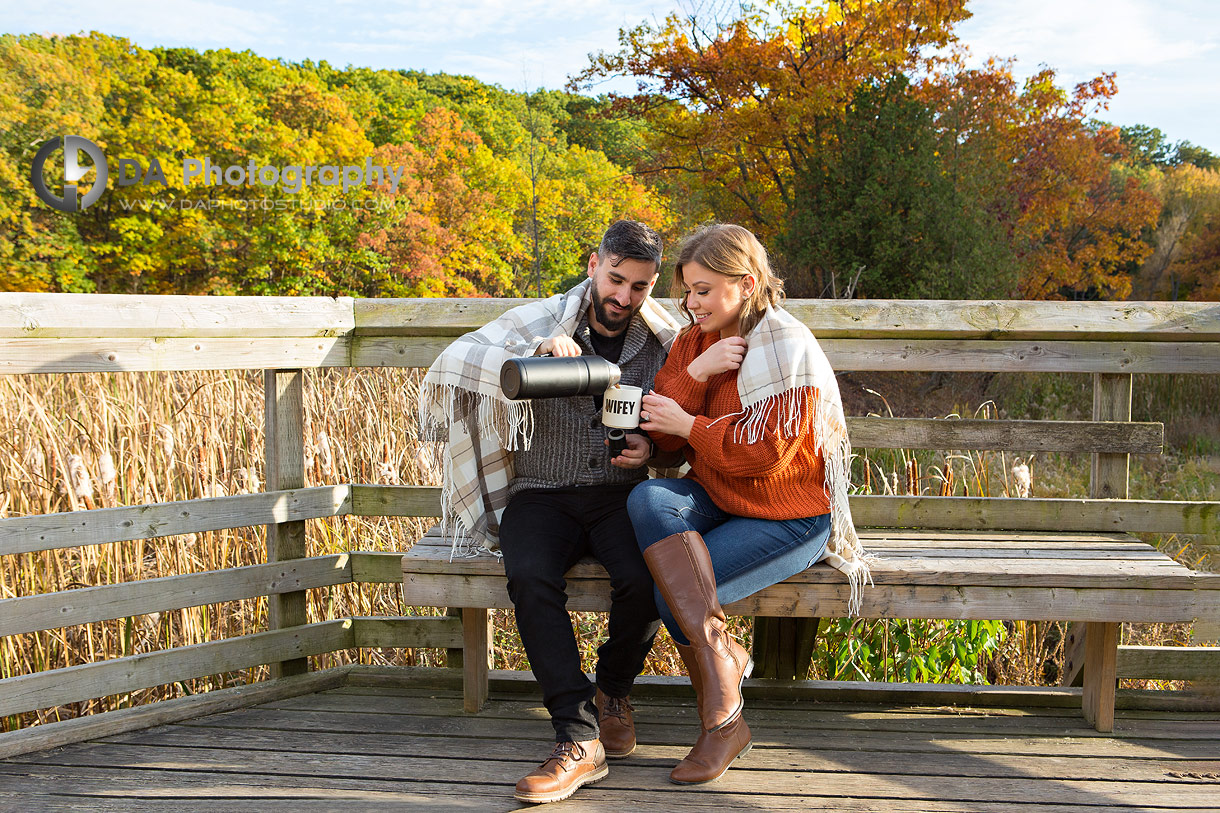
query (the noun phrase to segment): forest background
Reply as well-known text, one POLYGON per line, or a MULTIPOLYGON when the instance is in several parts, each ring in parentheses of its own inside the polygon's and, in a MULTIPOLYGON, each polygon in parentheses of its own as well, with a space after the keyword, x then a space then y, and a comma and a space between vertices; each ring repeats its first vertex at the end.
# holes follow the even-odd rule
POLYGON ((621 32, 618 52, 597 54, 565 90, 512 91, 468 77, 271 60, 246 52, 141 47, 111 35, 0 37, 0 290, 142 293, 394 296, 525 296, 554 294, 576 281, 604 226, 617 217, 639 218, 661 229, 669 245, 702 221, 741 222, 765 240, 794 297, 1212 299, 1220 295, 1220 159, 1187 141, 1171 144, 1155 126, 1111 127, 1103 122, 1106 103, 1117 91, 1116 76, 1106 73, 1065 92, 1048 67, 1018 85, 1010 61, 969 68, 954 27, 970 15, 964 2, 905 2, 744 6, 721 18, 671 17, 621 32), (45 139, 68 133, 89 137, 112 158, 135 158, 146 171, 154 157, 167 171, 167 185, 118 185, 113 171, 106 195, 83 212, 65 215, 39 202, 28 179, 34 154, 45 139), (186 157, 206 157, 219 166, 383 164, 406 167, 403 184, 343 190, 316 184, 292 195, 278 187, 207 185, 173 170, 186 157), (581 94, 610 76, 635 78, 640 92, 632 96, 581 94))

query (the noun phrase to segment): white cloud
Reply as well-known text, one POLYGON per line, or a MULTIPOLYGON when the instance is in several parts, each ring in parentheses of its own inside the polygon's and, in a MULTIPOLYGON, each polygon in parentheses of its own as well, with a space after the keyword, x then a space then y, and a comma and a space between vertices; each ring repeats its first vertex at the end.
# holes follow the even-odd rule
POLYGON ((1168 7, 1146 0, 975 0, 968 7, 976 16, 959 27, 958 32, 978 57, 1017 55, 1024 62, 1043 63, 1069 70, 1099 71, 1121 67, 1152 66, 1198 57, 1215 50, 1217 42, 1214 26, 1200 23, 1216 17, 1215 2, 1194 0, 1168 7))
POLYGON ((1019 80, 1034 74, 1042 65, 1055 69, 1059 82, 1066 88, 1111 70, 1117 74, 1118 93, 1100 117, 1123 125, 1141 123, 1161 128, 1170 140, 1188 139, 1214 150, 1220 149, 1220 87, 1215 80, 1220 64, 1220 6, 1213 0, 1176 0, 1172 3, 1144 0, 973 0, 968 7, 976 16, 957 27, 960 40, 969 46, 976 63, 990 56, 1017 58, 1014 72, 1019 80))

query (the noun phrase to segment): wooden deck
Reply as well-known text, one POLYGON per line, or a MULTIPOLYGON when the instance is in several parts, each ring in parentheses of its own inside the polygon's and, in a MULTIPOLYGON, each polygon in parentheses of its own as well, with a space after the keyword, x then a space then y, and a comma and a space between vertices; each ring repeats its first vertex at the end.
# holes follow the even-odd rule
MULTIPOLYGON (((754 732, 755 749, 717 783, 684 788, 667 782, 667 772, 696 736, 696 717, 689 689, 669 681, 644 687, 636 702, 640 746, 630 758, 614 761, 608 778, 547 810, 665 811, 676 810, 996 811, 1220 810, 1220 713, 1119 710, 1114 735, 1097 735, 1069 707, 1011 708, 847 703, 749 695, 748 719, 754 732)), ((494 681, 489 706, 477 716, 465 714, 457 682, 388 681, 354 681, 340 688, 0 761, 0 811, 268 811, 517 810, 511 786, 549 752, 551 730, 532 682, 523 691, 494 681)))

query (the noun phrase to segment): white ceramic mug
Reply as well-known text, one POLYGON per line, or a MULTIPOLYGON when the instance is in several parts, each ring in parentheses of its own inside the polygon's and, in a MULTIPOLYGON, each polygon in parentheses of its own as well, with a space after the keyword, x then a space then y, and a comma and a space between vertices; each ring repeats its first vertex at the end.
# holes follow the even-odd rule
POLYGON ((623 385, 615 385, 605 390, 603 397, 602 422, 605 427, 628 429, 638 427, 643 390, 638 387, 623 385))

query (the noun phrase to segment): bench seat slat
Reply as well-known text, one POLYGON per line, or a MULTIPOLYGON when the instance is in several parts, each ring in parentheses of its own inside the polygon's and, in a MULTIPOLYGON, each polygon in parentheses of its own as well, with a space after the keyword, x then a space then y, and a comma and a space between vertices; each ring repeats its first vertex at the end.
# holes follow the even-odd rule
MULTIPOLYGON (((1134 537, 1125 534, 1021 533, 958 531, 904 531, 898 540, 881 530, 862 533, 867 548, 882 558, 872 568, 874 586, 863 591, 865 617, 902 617, 1100 621, 1187 621, 1200 617, 1220 619, 1220 574, 1196 573, 1134 537)), ((412 605, 467 606, 509 608, 501 560, 489 555, 450 560, 450 541, 432 532, 403 557, 406 603, 412 605)), ((825 565, 817 565, 734 606, 733 612, 766 615, 845 615, 848 587, 842 574, 825 565)), ((608 587, 603 567, 587 558, 568 571, 572 610, 603 610, 608 608, 608 587)))
MULTIPOLYGON (((938 545, 963 544, 975 541, 1018 541, 1065 544, 1076 546, 1099 543, 1144 544, 1141 540, 1127 533, 1115 532, 1009 530, 970 529, 966 531, 935 529, 882 528, 858 527, 858 534, 868 548, 872 540, 884 540, 888 542, 930 540, 938 545)), ((432 525, 415 546, 442 545, 448 550, 452 540, 441 533, 439 525, 432 525)))
MULTIPOLYGON (((1220 619, 1220 591, 1122 588, 1090 589, 1075 587, 1042 587, 917 585, 906 583, 877 585, 864 590, 860 616, 868 618, 990 619, 1103 622, 1186 622, 1201 618, 1220 619)), ((847 616, 848 590, 841 584, 780 583, 725 608, 731 615, 837 617, 847 616)), ((511 610, 503 576, 445 576, 407 572, 404 581, 404 595, 407 606, 486 607, 511 610)), ((606 611, 609 606, 609 585, 606 579, 568 578, 569 611, 606 611)))
MULTIPOLYGON (((1220 574, 1195 574, 1184 568, 1155 562, 1146 564, 1130 561, 969 558, 951 559, 906 557, 885 559, 872 567, 872 578, 876 584, 909 584, 943 586, 984 585, 1023 587, 1076 587, 1084 589, 1120 588, 1157 588, 1175 590, 1220 589, 1220 574)), ((489 557, 481 560, 471 559, 452 563, 413 559, 406 572, 458 580, 468 577, 504 578, 502 563, 489 557)), ((816 565, 789 580, 792 584, 846 585, 843 575, 827 565, 816 565)), ((568 573, 568 579, 606 579, 604 570, 593 560, 579 562, 568 573)), ((408 595, 408 604, 418 604, 408 595)))
MULTIPOLYGON (((1129 543, 1084 543, 1077 545, 1065 542, 1046 542, 1026 540, 1001 550, 1024 551, 1013 555, 1048 556, 1053 557, 1075 555, 1084 558, 1122 556, 1137 557, 1141 555, 1164 556, 1157 551, 1137 541, 1129 543)), ((865 540, 868 552, 877 553, 884 551, 926 551, 930 555, 954 555, 953 551, 992 551, 987 540, 865 540)), ((418 544, 412 549, 425 558, 449 558, 450 544, 418 544)))

